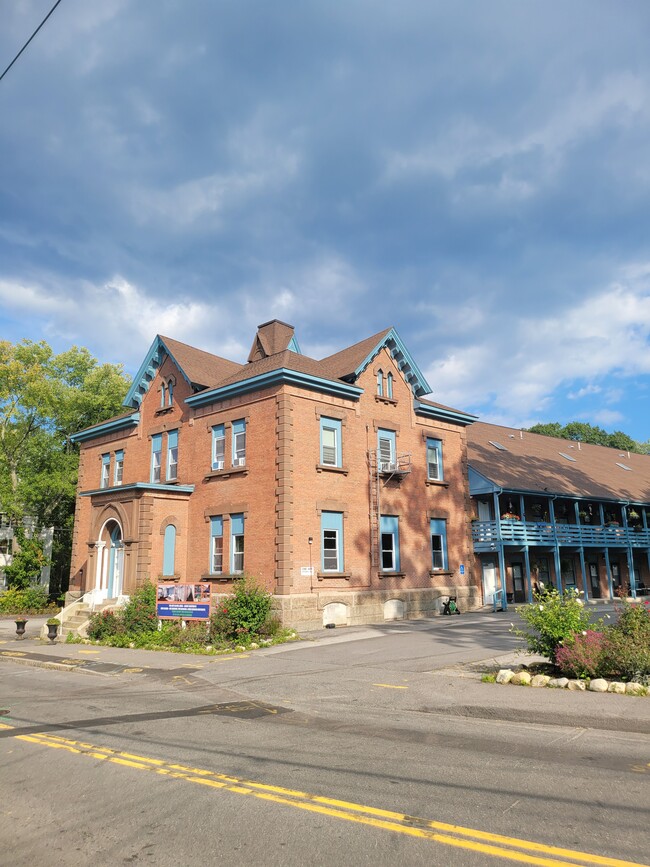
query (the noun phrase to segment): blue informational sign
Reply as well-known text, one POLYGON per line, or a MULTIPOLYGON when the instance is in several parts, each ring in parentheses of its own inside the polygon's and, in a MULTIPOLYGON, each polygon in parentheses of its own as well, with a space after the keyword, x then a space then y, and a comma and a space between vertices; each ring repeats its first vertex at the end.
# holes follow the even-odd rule
POLYGON ((158 584, 157 595, 156 614, 159 619, 177 619, 208 620, 210 616, 211 584, 207 583, 186 584, 176 583, 158 584))
POLYGON ((465 565, 461 563, 459 569, 460 575, 464 575, 465 573, 465 565))

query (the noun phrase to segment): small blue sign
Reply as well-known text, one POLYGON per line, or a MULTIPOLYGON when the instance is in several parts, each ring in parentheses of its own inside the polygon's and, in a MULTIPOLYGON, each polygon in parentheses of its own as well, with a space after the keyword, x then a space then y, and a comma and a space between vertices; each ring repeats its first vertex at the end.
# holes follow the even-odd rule
POLYGON ((461 563, 459 569, 460 575, 464 575, 465 573, 465 565, 461 563))

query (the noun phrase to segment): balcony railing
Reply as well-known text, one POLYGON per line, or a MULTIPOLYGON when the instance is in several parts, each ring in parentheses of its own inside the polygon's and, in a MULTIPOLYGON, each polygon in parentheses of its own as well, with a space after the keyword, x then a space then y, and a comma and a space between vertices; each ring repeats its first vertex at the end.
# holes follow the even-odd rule
POLYGON ((499 542, 507 545, 534 546, 576 546, 603 548, 608 547, 619 547, 650 548, 650 529, 616 526, 605 526, 562 524, 553 524, 546 522, 531 522, 503 519, 491 521, 473 521, 472 526, 472 535, 475 551, 491 550, 499 542))

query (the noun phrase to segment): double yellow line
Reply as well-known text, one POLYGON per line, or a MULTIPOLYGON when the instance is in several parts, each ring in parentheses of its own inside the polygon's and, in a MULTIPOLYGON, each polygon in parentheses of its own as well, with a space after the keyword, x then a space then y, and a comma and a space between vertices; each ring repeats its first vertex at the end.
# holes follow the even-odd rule
MULTIPOLYGON (((546 867, 589 865, 601 867, 650 867, 648 865, 561 848, 380 809, 360 804, 324 797, 213 772, 209 770, 189 767, 48 734, 37 733, 14 736, 19 740, 84 756, 213 788, 376 828, 525 864, 546 867)), ((12 726, 0 723, 0 728, 8 729, 12 726)))

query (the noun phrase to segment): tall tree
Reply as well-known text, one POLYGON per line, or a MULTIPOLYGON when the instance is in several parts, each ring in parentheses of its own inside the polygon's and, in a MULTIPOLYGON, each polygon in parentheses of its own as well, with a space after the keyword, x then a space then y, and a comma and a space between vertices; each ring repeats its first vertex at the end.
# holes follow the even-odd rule
MULTIPOLYGON (((69 443, 71 433, 120 413, 130 381, 120 365, 100 364, 87 349, 75 347, 56 355, 47 343, 25 340, 15 345, 7 341, 0 341, 0 510, 20 520, 27 515, 35 517, 40 526, 55 526, 68 532, 72 525, 78 467, 78 448, 69 443)), ((63 544, 61 557, 66 558, 68 545, 63 544)))
POLYGON ((636 441, 620 430, 609 433, 602 428, 583 422, 574 421, 562 426, 559 422, 542 423, 535 425, 528 429, 531 432, 549 436, 605 446, 620 450, 641 453, 650 453, 650 443, 643 444, 636 441))

